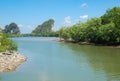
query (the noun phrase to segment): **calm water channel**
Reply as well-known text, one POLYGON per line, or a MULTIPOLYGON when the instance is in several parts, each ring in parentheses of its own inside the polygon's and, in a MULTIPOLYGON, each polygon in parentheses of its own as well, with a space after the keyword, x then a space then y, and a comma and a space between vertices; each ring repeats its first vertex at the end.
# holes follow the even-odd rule
POLYGON ((0 73, 0 81, 120 81, 120 49, 108 47, 98 46, 80 45, 67 43, 63 43, 52 41, 50 41, 54 38, 31 37, 33 38, 27 37, 24 38, 14 38, 13 40, 17 42, 19 46, 19 52, 23 54, 28 57, 28 58, 27 62, 23 63, 15 72, 5 73, 0 73))

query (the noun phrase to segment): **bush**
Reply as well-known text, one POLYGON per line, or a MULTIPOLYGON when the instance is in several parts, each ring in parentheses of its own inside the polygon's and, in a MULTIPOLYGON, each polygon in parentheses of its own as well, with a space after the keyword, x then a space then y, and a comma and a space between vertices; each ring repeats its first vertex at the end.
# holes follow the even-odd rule
POLYGON ((0 38, 0 52, 6 51, 9 50, 17 51, 18 49, 17 43, 16 43, 10 39, 4 34, 2 34, 0 38))

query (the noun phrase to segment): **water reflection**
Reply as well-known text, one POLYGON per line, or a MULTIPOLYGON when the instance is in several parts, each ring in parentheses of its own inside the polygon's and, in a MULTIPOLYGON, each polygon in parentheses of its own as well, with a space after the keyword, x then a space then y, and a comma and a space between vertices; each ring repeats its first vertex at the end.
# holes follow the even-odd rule
POLYGON ((0 81, 2 81, 2 77, 0 72, 0 81))
POLYGON ((119 52, 120 54, 120 49, 109 48, 107 47, 87 46, 83 45, 81 46, 77 44, 63 43, 52 41, 44 41, 38 38, 37 39, 27 38, 22 38, 22 40, 17 39, 13 39, 18 42, 19 46, 19 52, 25 54, 28 58, 27 62, 21 66, 20 67, 16 72, 7 74, 2 73, 2 81, 120 81, 120 65, 119 61, 120 57, 119 52))
POLYGON ((100 46, 96 46, 84 45, 69 44, 65 44, 66 46, 76 52, 78 52, 73 54, 76 54, 79 60, 76 60, 80 62, 81 62, 79 58, 81 58, 81 54, 79 53, 83 52, 84 53, 84 57, 86 57, 89 63, 89 65, 92 65, 90 66, 94 68, 93 69, 95 72, 98 78, 102 75, 106 76, 107 77, 107 81, 116 81, 120 80, 120 56, 119 52, 120 54, 120 49, 113 48, 100 46))

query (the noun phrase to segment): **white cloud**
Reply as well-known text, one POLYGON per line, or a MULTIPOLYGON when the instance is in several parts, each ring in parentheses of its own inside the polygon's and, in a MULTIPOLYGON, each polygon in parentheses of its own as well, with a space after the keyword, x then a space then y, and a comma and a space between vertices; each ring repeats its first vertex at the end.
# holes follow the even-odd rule
POLYGON ((88 19, 88 15, 83 15, 79 17, 82 19, 88 19))
POLYGON ((88 6, 87 3, 83 3, 82 5, 81 3, 81 7, 87 7, 88 6))
POLYGON ((19 24, 18 27, 23 27, 23 25, 21 24, 19 24))
POLYGON ((70 24, 71 22, 71 18, 72 17, 68 16, 64 18, 64 23, 66 24, 70 24))
POLYGON ((28 25, 26 26, 29 30, 33 30, 34 28, 34 26, 28 25))
POLYGON ((25 25, 19 24, 18 26, 20 29, 21 33, 31 33, 35 26, 33 25, 25 25))
POLYGON ((74 25, 80 20, 79 18, 75 19, 71 18, 71 16, 66 16, 64 19, 64 23, 61 23, 61 26, 68 26, 66 27, 74 25))

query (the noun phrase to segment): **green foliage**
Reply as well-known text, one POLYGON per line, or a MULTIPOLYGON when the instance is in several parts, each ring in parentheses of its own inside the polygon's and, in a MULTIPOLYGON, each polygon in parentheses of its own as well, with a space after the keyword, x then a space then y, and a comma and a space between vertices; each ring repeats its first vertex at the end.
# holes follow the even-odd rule
POLYGON ((9 50, 13 50, 17 51, 18 49, 18 47, 16 43, 8 38, 6 35, 1 32, 0 33, 1 33, 0 38, 0 52, 6 51, 9 50))
POLYGON ((13 42, 15 41, 9 40, 8 46, 8 50, 13 50, 17 51, 18 49, 17 43, 13 42))
POLYGON ((98 44, 111 45, 119 45, 120 43, 120 7, 115 7, 111 9, 110 9, 102 16, 98 18, 93 18, 84 23, 80 23, 82 22, 76 24, 76 25, 69 27, 62 27, 59 31, 60 35, 59 36, 64 39, 66 40, 71 39, 75 41, 76 42, 86 42, 98 44))
POLYGON ((45 36, 49 36, 52 32, 52 28, 54 25, 54 20, 52 19, 47 20, 49 21, 45 21, 42 25, 38 25, 36 29, 32 31, 33 36, 34 35, 45 36))
POLYGON ((99 28, 101 25, 101 18, 93 18, 91 19, 86 22, 87 26, 85 32, 86 30, 86 41, 91 42, 96 42, 98 38, 98 32, 99 28))
MULTIPOLYGON (((69 27, 69 31, 71 38, 75 41, 79 41, 81 39, 79 37, 80 29, 79 25, 76 25, 69 27)), ((70 37, 69 36, 69 38, 70 38, 70 37)))
MULTIPOLYGON (((104 44, 111 45, 115 45, 120 43, 120 41, 116 40, 120 38, 120 36, 118 30, 117 31, 114 23, 110 23, 108 24, 102 25, 99 30, 100 37, 98 41, 99 41, 104 44)), ((119 30, 120 30, 120 29, 119 28, 119 30)))
POLYGON ((65 27, 62 27, 59 31, 59 37, 64 39, 67 40, 70 38, 69 28, 65 27))
POLYGON ((20 30, 16 23, 12 23, 10 24, 5 26, 4 32, 8 34, 20 34, 20 30))
POLYGON ((120 28, 120 7, 114 7, 114 8, 107 10, 107 12, 101 17, 102 19, 102 24, 107 24, 111 22, 113 22, 114 23, 116 28, 120 28))

